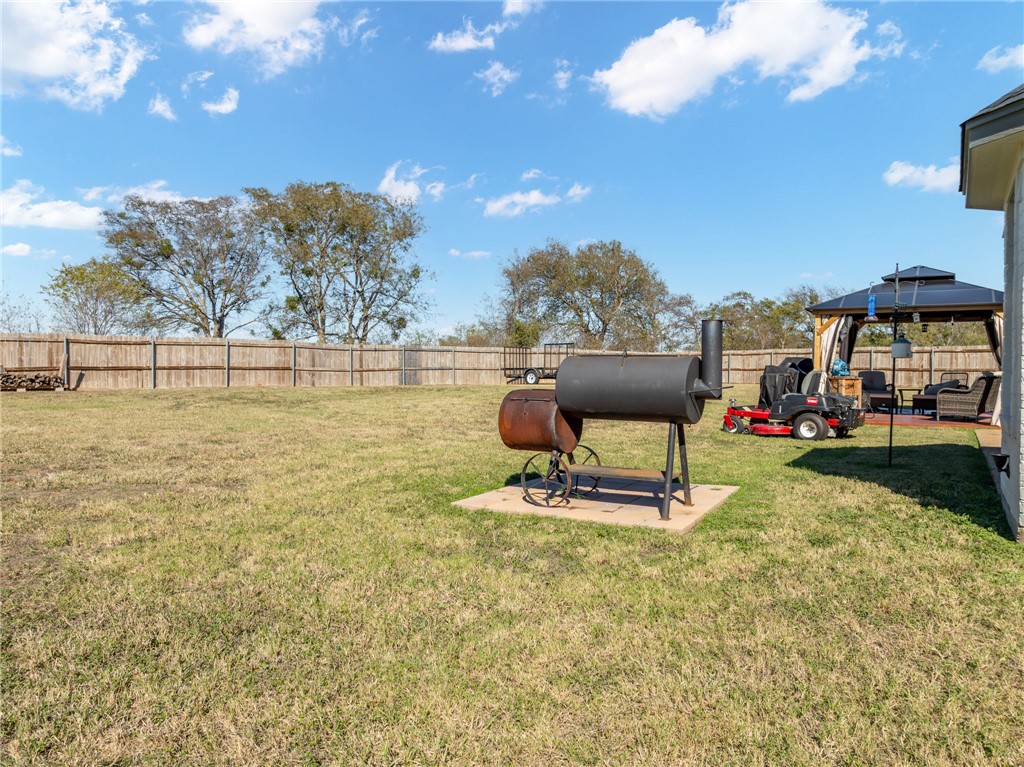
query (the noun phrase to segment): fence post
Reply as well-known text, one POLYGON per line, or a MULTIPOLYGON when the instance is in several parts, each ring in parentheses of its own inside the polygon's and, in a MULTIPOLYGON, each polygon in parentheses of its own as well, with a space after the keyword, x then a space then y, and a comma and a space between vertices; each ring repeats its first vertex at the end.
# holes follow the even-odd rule
POLYGON ((157 353, 156 338, 152 336, 151 341, 151 389, 157 389, 157 353))
POLYGON ((727 383, 731 383, 731 352, 727 354, 727 374, 726 379, 727 383))
POLYGON ((354 387, 354 350, 352 346, 350 346, 349 353, 349 383, 350 387, 354 387))
POLYGON ((296 374, 297 366, 297 354, 296 345, 293 341, 291 352, 292 350, 291 361, 292 385, 294 388, 296 384, 297 372, 296 374))
POLYGON ((874 370, 874 361, 873 354, 874 356, 874 351, 873 347, 869 349, 869 369, 874 370))
POLYGON ((71 390, 70 371, 70 341, 66 335, 63 340, 64 369, 61 371, 64 381, 64 385, 66 389, 71 390))
POLYGON ((935 381, 934 368, 935 349, 932 347, 930 348, 929 371, 929 383, 935 381))
POLYGON ((401 385, 404 386, 406 385, 406 349, 404 346, 401 350, 401 385))
POLYGON ((456 376, 456 353, 454 347, 451 351, 452 367, 452 384, 454 387, 457 383, 456 376))
POLYGON ((769 363, 770 365, 774 365, 774 351, 770 351, 769 354, 770 361, 769 363))
POLYGON ((225 337, 225 388, 230 386, 230 341, 225 337))

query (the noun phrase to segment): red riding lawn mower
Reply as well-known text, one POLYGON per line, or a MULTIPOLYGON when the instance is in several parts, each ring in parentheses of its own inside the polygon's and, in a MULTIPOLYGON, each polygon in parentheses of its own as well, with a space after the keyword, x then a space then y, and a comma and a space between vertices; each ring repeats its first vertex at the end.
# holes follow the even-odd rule
POLYGON ((846 437, 851 429, 864 425, 864 410, 855 407, 856 399, 820 390, 827 389, 827 380, 823 381, 824 373, 813 370, 812 359, 794 357, 783 360, 781 364, 767 366, 761 378, 758 407, 737 405, 733 398, 723 418, 723 430, 729 433, 765 436, 790 436, 803 440, 821 440, 827 437, 846 437))

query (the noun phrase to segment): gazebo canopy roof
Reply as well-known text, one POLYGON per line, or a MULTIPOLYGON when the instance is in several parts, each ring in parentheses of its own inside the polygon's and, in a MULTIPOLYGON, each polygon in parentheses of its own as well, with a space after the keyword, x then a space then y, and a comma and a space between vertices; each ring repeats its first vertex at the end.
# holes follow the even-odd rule
MULTIPOLYGON (((986 320, 995 312, 1002 312, 1004 292, 963 282, 957 280, 954 273, 923 266, 915 266, 898 271, 900 311, 903 317, 915 312, 920 313, 922 321, 942 321, 954 318, 961 321, 986 320)), ((867 316, 869 295, 875 295, 876 307, 875 313, 879 320, 891 318, 896 295, 896 273, 883 276, 882 283, 808 307, 808 311, 817 317, 848 315, 856 322, 864 321, 867 316)))

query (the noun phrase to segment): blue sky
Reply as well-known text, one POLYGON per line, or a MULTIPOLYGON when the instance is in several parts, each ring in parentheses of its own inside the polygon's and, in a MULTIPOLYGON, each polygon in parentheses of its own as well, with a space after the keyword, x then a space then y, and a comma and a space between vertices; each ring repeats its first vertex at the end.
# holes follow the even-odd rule
POLYGON ((4 292, 32 299, 62 261, 78 263, 105 252, 97 233, 99 213, 133 192, 169 199, 237 194, 250 185, 279 190, 294 180, 344 182, 358 189, 415 198, 428 228, 416 245, 416 257, 434 273, 432 326, 442 331, 473 319, 496 288, 503 260, 555 237, 570 244, 616 238, 654 264, 671 289, 709 303, 736 289, 773 297, 800 283, 859 289, 900 265, 925 264, 954 271, 966 282, 1002 287, 1002 218, 997 213, 966 210, 958 188, 959 123, 1024 81, 1024 5, 1018 2, 827 3, 521 2, 496 3, 18 2, 3 0, 2 259, 4 292))

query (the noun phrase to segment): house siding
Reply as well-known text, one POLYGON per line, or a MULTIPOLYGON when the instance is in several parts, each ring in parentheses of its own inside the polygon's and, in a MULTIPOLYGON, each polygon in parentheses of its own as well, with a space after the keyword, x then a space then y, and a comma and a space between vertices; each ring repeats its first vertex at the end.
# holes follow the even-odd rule
POLYGON ((1008 522, 1017 541, 1024 541, 1024 511, 1021 506, 1024 495, 1024 455, 1021 448, 1022 415, 1024 384, 1024 329, 1022 325, 1024 304, 1024 163, 1018 155, 1017 169, 1011 193, 1005 207, 1004 250, 1005 291, 1004 296, 1005 315, 1004 326, 1003 382, 1006 387, 1002 402, 1002 436, 1001 449, 1009 458, 1009 474, 1000 474, 1000 490, 1008 522))

